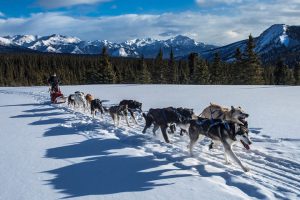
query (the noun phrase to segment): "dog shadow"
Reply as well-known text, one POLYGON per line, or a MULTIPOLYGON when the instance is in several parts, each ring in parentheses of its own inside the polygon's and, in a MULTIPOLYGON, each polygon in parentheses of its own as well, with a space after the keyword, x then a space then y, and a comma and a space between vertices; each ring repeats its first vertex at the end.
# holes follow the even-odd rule
MULTIPOLYGON (((171 162, 167 160, 162 160, 151 154, 147 154, 142 156, 133 154, 128 155, 128 149, 132 148, 134 151, 138 150, 137 146, 143 146, 145 141, 144 135, 134 134, 128 131, 129 136, 120 128, 115 128, 112 124, 104 122, 100 123, 92 119, 87 119, 80 115, 80 120, 74 121, 74 115, 61 118, 61 114, 66 114, 66 112, 58 112, 57 108, 39 107, 33 109, 22 111, 26 114, 12 116, 12 118, 19 118, 40 117, 40 120, 35 120, 29 124, 34 126, 41 125, 52 125, 43 134, 44 137, 53 136, 59 136, 71 134, 80 134, 93 133, 97 134, 106 133, 105 131, 116 134, 116 138, 103 139, 88 137, 82 142, 47 149, 44 158, 65 160, 71 163, 66 166, 41 172, 54 175, 52 179, 44 180, 46 184, 50 185, 56 190, 64 194, 64 198, 69 198, 93 195, 99 195, 114 194, 126 192, 140 192, 153 189, 156 187, 174 184, 173 179, 192 175, 186 174, 171 173, 176 169, 164 167, 162 170, 161 166, 167 165, 171 162), (83 159, 78 162, 75 162, 70 159, 79 159, 83 159), (124 155, 119 153, 123 151, 124 155)), ((65 110, 66 111, 71 113, 71 111, 65 110)))
MULTIPOLYGON (((66 146, 49 149, 47 151, 45 157, 56 159, 65 159, 90 156, 92 158, 87 158, 82 162, 76 163, 60 168, 44 172, 54 175, 54 179, 46 180, 47 184, 52 185, 57 190, 67 195, 63 198, 69 198, 80 197, 90 195, 101 195, 114 194, 126 192, 139 192, 153 189, 156 187, 174 184, 170 179, 191 176, 188 174, 182 174, 164 175, 164 173, 170 172, 175 169, 157 169, 160 167, 169 163, 167 160, 157 160, 152 156, 137 156, 119 155, 123 148, 124 149, 128 150, 128 145, 124 144, 118 139, 90 139, 82 142, 66 146), (164 180, 163 183, 159 183, 159 180, 164 180)), ((137 139, 139 136, 131 136, 137 139)))
POLYGON ((257 135, 261 133, 262 129, 263 128, 255 128, 251 127, 250 129, 249 127, 249 131, 252 133, 257 135))

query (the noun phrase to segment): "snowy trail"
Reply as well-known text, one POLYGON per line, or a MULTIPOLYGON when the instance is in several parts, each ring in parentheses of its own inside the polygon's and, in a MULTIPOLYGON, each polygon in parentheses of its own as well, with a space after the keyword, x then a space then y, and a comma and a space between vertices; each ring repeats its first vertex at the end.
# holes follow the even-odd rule
MULTIPOLYGON (((139 125, 132 125, 129 129, 122 120, 119 127, 113 126, 111 119, 107 115, 102 119, 94 119, 87 113, 73 110, 64 105, 48 105, 48 93, 39 91, 31 92, 16 90, 0 90, 0 95, 14 95, 30 97, 41 105, 33 111, 38 115, 48 111, 56 113, 65 113, 65 117, 57 116, 51 119, 42 119, 30 123, 34 125, 49 124, 55 125, 49 128, 43 133, 44 137, 64 136, 69 137, 74 135, 84 136, 80 143, 72 143, 64 146, 46 149, 45 157, 57 160, 63 160, 71 165, 45 172, 55 176, 47 182, 66 197, 87 197, 93 199, 94 195, 103 194, 102 198, 113 199, 121 196, 111 195, 131 191, 131 196, 121 197, 124 199, 136 199, 140 198, 137 192, 146 192, 142 198, 153 199, 174 198, 174 192, 178 197, 196 199, 207 196, 211 199, 213 194, 218 199, 296 199, 300 198, 300 165, 299 158, 294 159, 294 154, 299 156, 300 140, 290 138, 278 139, 261 134, 259 130, 253 128, 251 134, 254 146, 249 152, 239 146, 235 147, 237 156, 252 170, 248 173, 243 173, 236 164, 224 165, 223 152, 221 146, 209 152, 207 145, 209 141, 205 140, 195 146, 194 151, 196 156, 191 158, 187 152, 188 136, 170 135, 172 144, 164 144, 161 134, 154 136, 150 133, 151 129, 146 134, 142 134, 143 122, 140 116, 138 120, 139 125), (106 173, 115 173, 113 180, 108 182, 103 192, 92 183, 99 183, 92 174, 79 174, 85 171, 91 170, 95 173, 99 172, 97 168, 105 169, 106 173), (89 189, 76 191, 80 185, 71 181, 90 180, 89 189), (117 180, 127 179, 128 177, 133 179, 128 187, 116 183, 117 180), (137 174, 127 169, 134 167, 137 174), (143 188, 136 189, 139 184, 143 185, 143 188), (114 171, 120 168, 123 173, 114 171), (169 179, 173 179, 170 187, 169 179), (150 192, 155 188, 157 192, 150 192), (151 173, 148 176, 142 173, 151 173), (77 161, 83 159, 82 163, 77 161)), ((109 175, 101 171, 101 176, 107 180, 109 175)), ((24 115, 30 115, 30 111, 24 115)))

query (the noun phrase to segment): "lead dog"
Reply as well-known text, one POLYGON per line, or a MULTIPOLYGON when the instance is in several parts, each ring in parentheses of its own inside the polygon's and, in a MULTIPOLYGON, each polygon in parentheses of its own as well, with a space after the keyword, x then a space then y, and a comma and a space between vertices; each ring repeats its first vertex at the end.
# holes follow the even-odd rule
POLYGON ((121 105, 127 105, 128 109, 129 112, 133 121, 137 124, 137 123, 134 112, 136 111, 141 112, 142 112, 142 103, 139 102, 134 100, 123 100, 118 104, 121 105))
POLYGON ((241 162, 232 150, 232 145, 236 142, 241 142, 248 151, 250 149, 249 145, 251 145, 251 141, 248 136, 248 128, 243 125, 239 125, 235 123, 229 122, 225 122, 221 120, 213 120, 202 118, 198 118, 200 119, 190 121, 189 134, 190 140, 189 149, 191 156, 194 153, 192 152, 194 144, 198 141, 199 137, 204 138, 204 136, 211 138, 213 141, 222 143, 224 147, 224 153, 225 163, 229 163, 228 156, 234 160, 246 173, 249 169, 241 163, 241 162))
POLYGON ((158 109, 150 109, 148 113, 147 114, 143 113, 143 117, 144 117, 146 122, 145 125, 145 126, 142 132, 145 133, 148 128, 153 124, 154 126, 153 130, 153 134, 156 135, 156 132, 158 128, 160 128, 163 135, 164 139, 166 143, 170 143, 167 133, 167 128, 171 126, 170 125, 175 123, 175 124, 179 123, 183 121, 183 117, 177 112, 176 108, 170 107, 166 108, 158 109))
POLYGON ((232 109, 226 108, 216 104, 210 103, 211 104, 202 111, 202 112, 199 116, 204 118, 215 119, 220 119, 222 120, 229 121, 243 125, 243 123, 238 119, 244 119, 250 116, 248 114, 244 111, 243 111, 241 107, 234 108, 232 105, 231 108, 232 109))

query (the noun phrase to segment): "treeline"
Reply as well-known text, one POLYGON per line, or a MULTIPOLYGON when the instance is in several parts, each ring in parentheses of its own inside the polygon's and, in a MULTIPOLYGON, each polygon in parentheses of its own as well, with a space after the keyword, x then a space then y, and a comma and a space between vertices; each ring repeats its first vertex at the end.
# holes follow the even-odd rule
POLYGON ((175 60, 173 51, 170 52, 169 59, 163 59, 163 51, 160 49, 155 59, 135 58, 122 58, 110 57, 104 47, 100 55, 95 56, 89 55, 38 54, 31 53, 21 54, 0 54, 0 86, 7 86, 45 85, 49 75, 55 72, 60 78, 63 84, 110 84, 115 83, 119 84, 123 83, 162 84, 253 84, 300 85, 299 75, 300 63, 296 64, 295 66, 289 67, 280 58, 275 66, 263 66, 258 56, 254 51, 255 44, 251 35, 250 35, 245 53, 238 49, 236 50, 234 62, 223 62, 220 55, 216 53, 213 60, 210 62, 201 58, 198 54, 194 53, 190 54, 187 59, 175 60))

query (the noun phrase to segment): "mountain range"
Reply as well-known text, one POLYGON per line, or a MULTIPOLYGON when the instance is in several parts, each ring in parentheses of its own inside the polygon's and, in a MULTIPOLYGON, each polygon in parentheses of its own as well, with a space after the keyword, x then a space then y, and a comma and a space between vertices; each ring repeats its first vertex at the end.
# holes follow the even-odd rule
MULTIPOLYGON (((165 40, 159 40, 150 38, 129 40, 121 43, 116 43, 105 40, 84 41, 76 37, 65 36, 56 34, 48 36, 22 35, 8 36, 0 37, 0 52, 31 51, 55 53, 80 54, 99 54, 104 45, 112 56, 131 57, 139 57, 142 55, 147 58, 152 58, 156 56, 160 48, 162 48, 165 57, 168 57, 171 49, 173 49, 175 57, 179 58, 183 58, 192 52, 196 52, 206 59, 211 60, 214 54, 219 52, 223 60, 231 62, 234 58, 234 54, 237 48, 240 48, 243 52, 247 45, 247 40, 240 41, 224 46, 219 47, 217 46, 198 42, 186 36, 181 35, 165 40)), ((291 26, 283 24, 274 24, 257 37, 255 39, 256 45, 255 50, 261 58, 264 63, 271 63, 275 61, 280 57, 283 57, 289 61, 300 61, 300 26, 291 26)))

